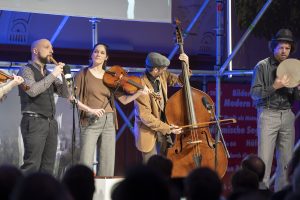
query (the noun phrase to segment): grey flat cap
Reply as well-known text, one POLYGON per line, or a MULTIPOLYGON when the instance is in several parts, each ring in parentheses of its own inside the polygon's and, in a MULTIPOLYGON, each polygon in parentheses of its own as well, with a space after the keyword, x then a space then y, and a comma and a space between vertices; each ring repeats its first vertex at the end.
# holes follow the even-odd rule
POLYGON ((152 52, 148 54, 146 60, 146 66, 153 67, 168 67, 170 64, 170 62, 168 58, 160 54, 155 52, 152 52))

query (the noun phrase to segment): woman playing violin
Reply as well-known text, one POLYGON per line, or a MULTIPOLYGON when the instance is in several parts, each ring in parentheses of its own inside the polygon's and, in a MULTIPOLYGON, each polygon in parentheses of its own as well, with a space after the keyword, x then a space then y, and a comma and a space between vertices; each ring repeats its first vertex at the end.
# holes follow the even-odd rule
POLYGON ((99 43, 95 45, 92 51, 91 56, 92 63, 91 63, 90 67, 83 69, 75 76, 76 95, 79 97, 78 106, 81 111, 80 118, 82 129, 80 139, 81 139, 80 162, 92 168, 93 165, 94 153, 96 146, 99 157, 97 175, 102 176, 114 176, 115 151, 116 127, 117 127, 116 110, 114 104, 114 96, 123 104, 129 103, 135 99, 143 93, 148 93, 148 88, 144 86, 144 89, 138 90, 134 95, 126 95, 124 94, 109 88, 104 84, 103 79, 108 58, 108 47, 104 44, 99 43))
POLYGON ((12 88, 24 82, 24 79, 23 78, 19 76, 13 75, 13 80, 12 80, 8 83, 0 87, 0 101, 2 101, 5 97, 6 94, 11 90, 12 90, 12 88))

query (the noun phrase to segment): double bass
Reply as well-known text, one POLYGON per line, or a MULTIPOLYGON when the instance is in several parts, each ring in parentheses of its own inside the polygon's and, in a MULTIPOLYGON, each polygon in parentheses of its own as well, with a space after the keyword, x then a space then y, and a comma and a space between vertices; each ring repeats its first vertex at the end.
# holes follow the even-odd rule
MULTIPOLYGON (((185 131, 179 135, 175 135, 174 143, 173 147, 169 148, 166 156, 173 161, 173 166, 172 177, 184 177, 195 168, 200 167, 208 167, 217 172, 220 177, 224 176, 227 169, 228 160, 224 145, 220 140, 215 146, 215 140, 213 139, 208 125, 213 118, 214 112, 210 112, 202 103, 203 98, 211 105, 211 109, 214 109, 214 104, 209 95, 202 91, 190 86, 188 65, 184 62, 182 62, 182 73, 184 85, 180 90, 170 97, 166 104, 165 113, 168 124, 175 124, 181 127, 188 127, 188 129, 182 129, 185 131), (217 154, 214 150, 217 149, 217 154), (202 126, 201 124, 206 124, 202 126)), ((179 45, 180 53, 184 53, 183 44, 183 39, 178 19, 176 22, 176 37, 178 45, 179 45)))

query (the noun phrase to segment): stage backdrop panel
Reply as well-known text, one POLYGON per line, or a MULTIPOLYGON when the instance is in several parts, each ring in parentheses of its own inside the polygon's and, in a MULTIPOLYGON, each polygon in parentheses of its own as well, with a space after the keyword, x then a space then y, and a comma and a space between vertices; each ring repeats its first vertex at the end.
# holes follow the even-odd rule
POLYGON ((0 0, 1 10, 8 10, 24 12, 40 13, 47 14, 53 14, 71 16, 91 17, 100 18, 110 19, 125 20, 146 21, 157 22, 171 22, 171 0, 110 0, 30 0, 30 2, 23 0, 0 0))

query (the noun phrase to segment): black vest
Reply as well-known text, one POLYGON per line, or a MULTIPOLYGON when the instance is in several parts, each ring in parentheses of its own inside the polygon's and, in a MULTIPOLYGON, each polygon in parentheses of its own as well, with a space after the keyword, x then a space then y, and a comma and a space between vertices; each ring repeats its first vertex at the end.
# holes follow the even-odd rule
MULTIPOLYGON (((21 111, 24 112, 29 111, 37 113, 43 115, 47 117, 54 117, 55 113, 54 91, 54 86, 52 83, 51 86, 45 91, 35 97, 31 97, 24 91, 19 86, 19 91, 21 102, 21 111)), ((36 82, 40 81, 44 78, 39 70, 32 65, 28 63, 27 67, 31 68, 34 74, 34 78, 36 82)), ((46 77, 49 73, 47 70, 46 77)))

